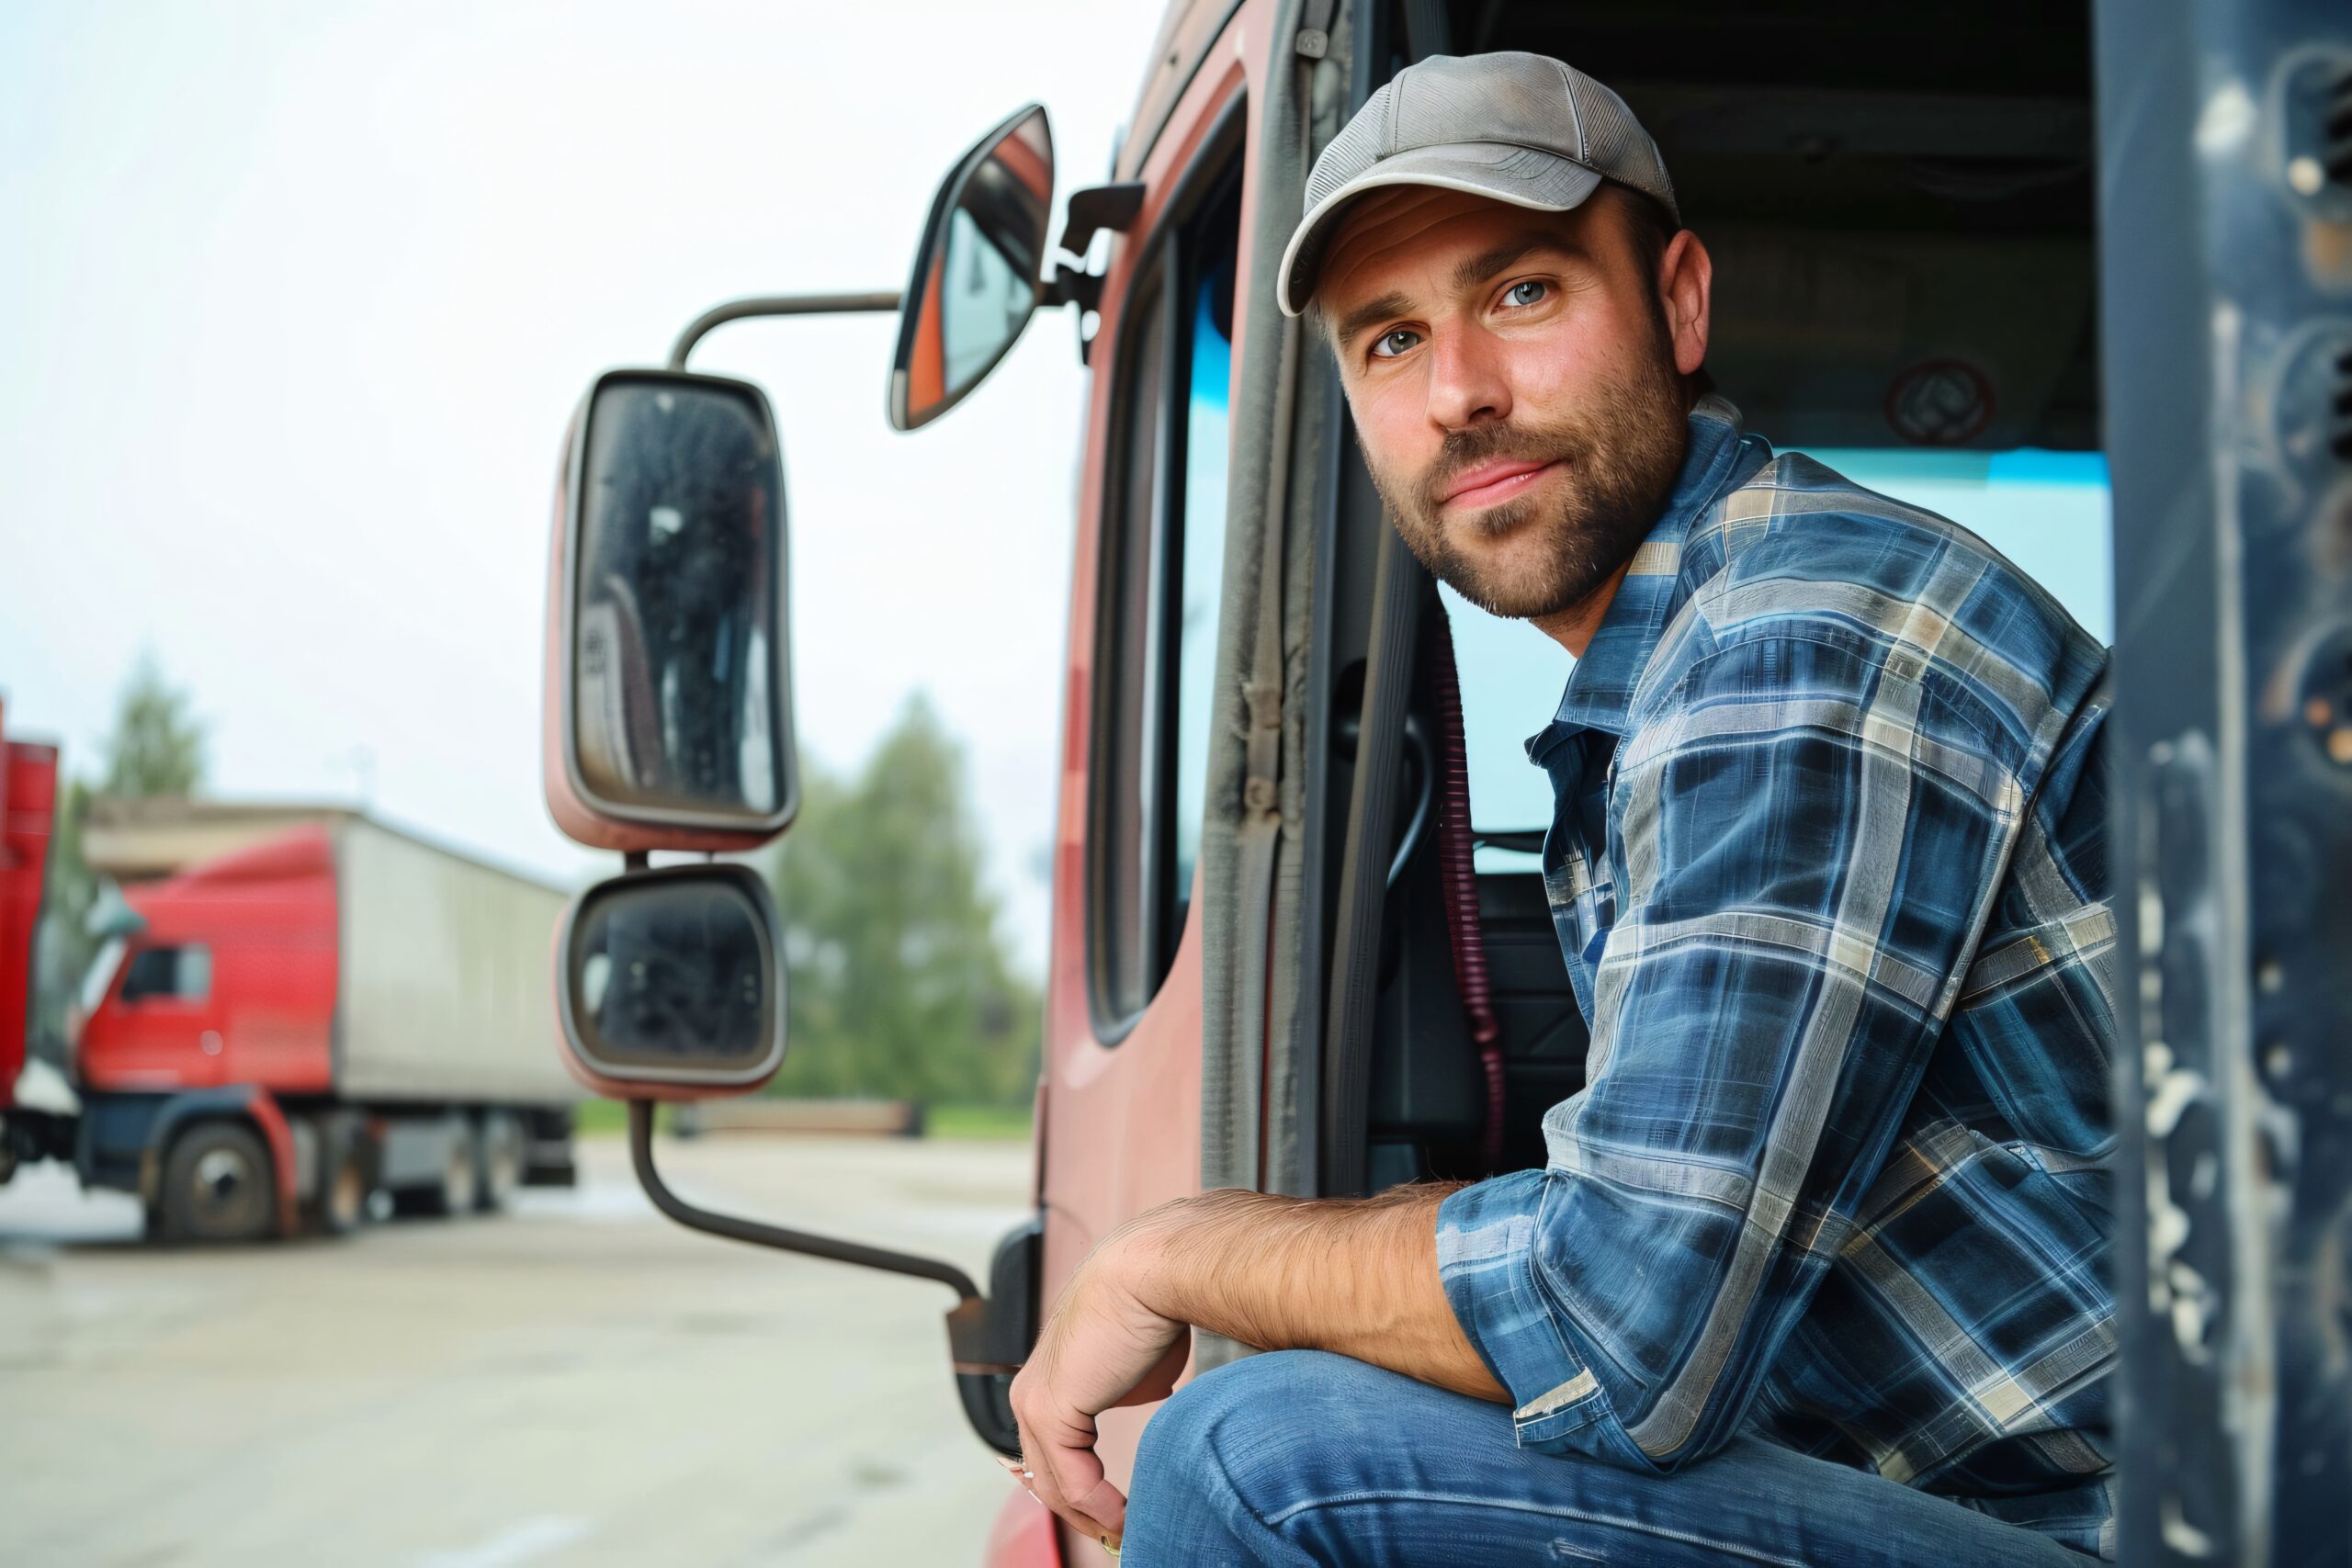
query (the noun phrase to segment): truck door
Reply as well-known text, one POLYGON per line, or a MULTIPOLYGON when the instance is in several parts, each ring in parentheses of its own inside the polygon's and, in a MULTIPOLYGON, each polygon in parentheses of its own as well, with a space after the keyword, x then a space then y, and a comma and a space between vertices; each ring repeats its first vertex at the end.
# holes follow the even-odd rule
MULTIPOLYGON (((1046 1296, 1110 1229, 1145 1207, 1199 1189, 1203 1006, 1198 875, 1227 523, 1229 394, 1237 334, 1235 302, 1246 165, 1248 78, 1263 50, 1238 50, 1229 37, 1206 53, 1229 67, 1196 76, 1136 172, 1149 194, 1113 253, 1091 360, 1096 376, 1074 578, 1065 771, 1056 873, 1056 947, 1045 1053, 1041 1138, 1046 1296)), ((1118 1469, 1140 1431, 1144 1412, 1114 1412, 1103 1417, 1105 1458, 1118 1469)))
POLYGON ((215 1086, 224 1081, 222 1036, 213 1000, 211 948, 200 942, 136 947, 126 961, 118 991, 94 1021, 85 1040, 85 1075, 94 1087, 122 1089, 191 1089, 215 1086))

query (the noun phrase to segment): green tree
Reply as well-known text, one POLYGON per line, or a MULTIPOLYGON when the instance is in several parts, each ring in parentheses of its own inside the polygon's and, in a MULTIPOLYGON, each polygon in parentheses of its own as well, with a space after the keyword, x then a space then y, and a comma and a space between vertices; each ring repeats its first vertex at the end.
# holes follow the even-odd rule
POLYGON ((196 793, 205 773, 204 727, 193 715, 188 693, 167 683, 152 650, 142 651, 119 700, 114 727, 105 747, 100 794, 119 797, 180 796, 196 793))
POLYGON ((83 859, 82 839, 91 800, 96 795, 129 797, 194 795, 201 791, 205 774, 204 726, 194 715, 190 695, 168 683, 151 649, 142 652, 119 696, 112 728, 100 748, 98 784, 94 788, 85 775, 61 779, 35 953, 34 1046, 43 1055, 62 1062, 66 1033, 66 1010, 97 947, 86 922, 100 893, 98 879, 83 859))
POLYGON ((999 904, 981 881, 982 843, 967 800, 962 750, 921 694, 910 699, 855 779, 843 781, 804 761, 800 814, 770 864, 783 922, 789 982, 789 1049, 773 1092, 806 1096, 878 1096, 944 1101, 1013 1103, 1024 1100, 1035 1085, 1042 1013, 1037 988, 1012 967, 1001 931, 999 904))

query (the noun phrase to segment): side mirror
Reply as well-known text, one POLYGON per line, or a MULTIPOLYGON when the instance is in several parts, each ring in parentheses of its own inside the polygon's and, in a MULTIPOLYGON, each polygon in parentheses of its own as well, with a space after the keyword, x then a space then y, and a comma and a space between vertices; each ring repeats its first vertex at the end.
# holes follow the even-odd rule
POLYGON ((550 811, 566 834, 594 848, 724 850, 754 848, 788 826, 797 807, 797 777, 785 629, 786 524, 779 442, 766 396, 752 383, 679 372, 616 369, 597 378, 569 433, 551 550, 546 788, 550 811))
POLYGON ((1054 159, 1048 118, 1043 107, 1033 104, 1017 112, 978 141, 944 180, 929 212, 903 301, 889 390, 888 417, 894 429, 910 432, 941 416, 968 394, 1012 348, 1042 299, 1054 179, 1054 159))
POLYGON ((572 904, 559 935, 558 1000, 570 1069, 599 1096, 636 1100, 686 1100, 747 1093, 774 1076, 784 1058, 786 978, 777 956, 775 909, 763 879, 741 864, 707 863, 633 873, 592 886, 572 904))

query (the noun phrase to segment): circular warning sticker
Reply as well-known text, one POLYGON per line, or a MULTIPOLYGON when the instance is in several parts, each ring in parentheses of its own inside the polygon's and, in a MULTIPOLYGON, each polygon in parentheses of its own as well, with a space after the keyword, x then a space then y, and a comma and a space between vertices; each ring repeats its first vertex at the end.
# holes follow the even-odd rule
POLYGON ((1961 359, 1940 358, 1918 362, 1898 374, 1889 387, 1883 406, 1888 424, 1901 440, 1912 445, 1947 446, 1962 446, 1979 437, 1991 423, 1996 404, 1991 379, 1977 367, 1961 359))

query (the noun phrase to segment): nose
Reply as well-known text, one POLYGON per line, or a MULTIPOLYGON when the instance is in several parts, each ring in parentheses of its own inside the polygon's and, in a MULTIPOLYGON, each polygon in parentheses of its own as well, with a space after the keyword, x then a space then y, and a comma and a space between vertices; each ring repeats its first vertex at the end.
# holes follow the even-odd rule
POLYGON ((1498 342, 1492 334, 1469 326, 1440 333, 1430 346, 1431 369, 1428 395, 1428 415, 1431 423, 1448 431, 1467 429, 1494 420, 1508 419, 1512 408, 1508 378, 1503 375, 1498 342))

